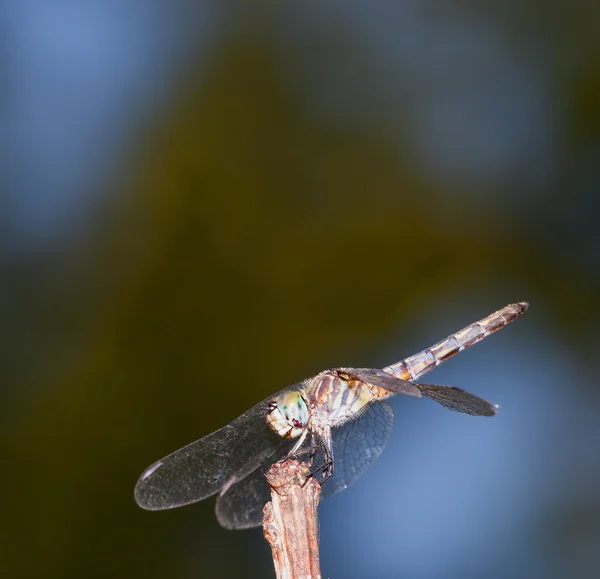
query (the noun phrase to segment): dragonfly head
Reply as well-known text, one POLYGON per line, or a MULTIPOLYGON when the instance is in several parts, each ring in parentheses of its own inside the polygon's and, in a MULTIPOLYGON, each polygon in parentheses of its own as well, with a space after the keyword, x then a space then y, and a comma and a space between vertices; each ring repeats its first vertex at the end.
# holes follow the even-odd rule
POLYGON ((305 430, 310 418, 310 414, 308 406, 304 398, 300 392, 294 391, 288 391, 279 395, 271 404, 267 417, 267 421, 273 430, 283 437, 290 438, 296 438, 305 430))

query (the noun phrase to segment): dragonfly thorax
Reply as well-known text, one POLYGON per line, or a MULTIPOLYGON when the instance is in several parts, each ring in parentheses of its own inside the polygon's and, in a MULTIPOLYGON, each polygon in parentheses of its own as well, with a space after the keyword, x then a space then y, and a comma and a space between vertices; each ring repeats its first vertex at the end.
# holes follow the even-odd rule
POLYGON ((304 431, 310 419, 310 412, 307 404, 301 393, 296 391, 289 391, 281 394, 274 400, 267 416, 267 421, 273 430, 283 437, 290 438, 296 438, 304 431))

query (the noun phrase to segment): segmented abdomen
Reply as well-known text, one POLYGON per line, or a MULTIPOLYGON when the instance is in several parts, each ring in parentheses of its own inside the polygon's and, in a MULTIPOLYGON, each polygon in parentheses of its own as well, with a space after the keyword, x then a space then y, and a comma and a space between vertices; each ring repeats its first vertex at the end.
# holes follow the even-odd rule
POLYGON ((473 345, 494 332, 502 328, 522 315, 528 307, 528 302, 519 302, 505 307, 451 335, 438 343, 410 357, 384 368, 384 370, 393 374, 402 380, 414 380, 431 370, 445 360, 453 356, 459 352, 473 345))

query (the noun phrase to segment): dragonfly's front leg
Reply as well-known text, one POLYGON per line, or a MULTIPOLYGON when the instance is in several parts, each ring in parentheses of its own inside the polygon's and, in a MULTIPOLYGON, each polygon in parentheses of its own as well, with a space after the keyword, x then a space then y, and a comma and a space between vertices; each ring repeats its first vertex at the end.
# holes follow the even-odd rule
POLYGON ((309 429, 305 428, 298 440, 294 446, 289 453, 287 458, 297 456, 302 445, 308 433, 309 429))
POLYGON ((306 438, 309 433, 309 429, 307 427, 302 433, 295 444, 289 452, 276 462, 282 463, 290 459, 299 459, 300 456, 308 454, 310 459, 308 461, 310 465, 314 461, 315 453, 315 445, 311 440, 311 444, 308 447, 302 448, 304 442, 306 438))

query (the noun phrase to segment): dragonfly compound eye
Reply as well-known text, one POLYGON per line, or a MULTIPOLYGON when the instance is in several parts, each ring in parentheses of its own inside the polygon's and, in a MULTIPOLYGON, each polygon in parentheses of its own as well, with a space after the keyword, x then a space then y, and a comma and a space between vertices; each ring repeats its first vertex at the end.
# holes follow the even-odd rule
POLYGON ((293 391, 288 391, 277 397, 273 403, 272 410, 268 416, 268 421, 271 427, 279 434, 284 437, 294 438, 300 435, 309 422, 310 417, 308 407, 304 398, 299 392, 293 391))

